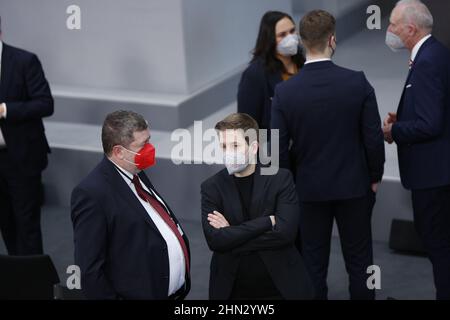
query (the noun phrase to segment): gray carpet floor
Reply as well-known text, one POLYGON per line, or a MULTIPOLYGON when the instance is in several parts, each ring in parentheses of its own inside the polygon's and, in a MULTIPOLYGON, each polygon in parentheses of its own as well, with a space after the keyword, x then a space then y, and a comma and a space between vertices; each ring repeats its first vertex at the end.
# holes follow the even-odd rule
MULTIPOLYGON (((375 264, 379 265, 381 269, 381 290, 377 290, 377 299, 386 300, 389 296, 398 299, 434 299, 434 288, 432 278, 432 270, 430 262, 426 258, 395 253, 389 249, 387 243, 375 242, 374 247, 375 264)), ((42 218, 42 225, 45 251, 50 255, 58 271, 62 284, 65 284, 67 277, 66 270, 69 265, 73 264, 73 235, 69 208, 51 207, 43 207, 42 218)), ((192 300, 207 299, 208 295, 209 264, 211 255, 204 238, 200 223, 191 221, 181 221, 190 239, 192 255, 192 289, 187 299, 192 300)), ((338 238, 333 238, 328 278, 329 298, 335 300, 344 300, 349 298, 348 289, 348 278, 346 273, 338 238)), ((0 254, 4 254, 6 251, 2 240, 0 240, 0 254)))

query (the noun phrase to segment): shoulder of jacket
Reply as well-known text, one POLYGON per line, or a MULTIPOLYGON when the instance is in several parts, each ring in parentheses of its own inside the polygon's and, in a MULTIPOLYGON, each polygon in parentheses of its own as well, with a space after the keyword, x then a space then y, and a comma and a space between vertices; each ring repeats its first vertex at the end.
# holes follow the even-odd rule
POLYGON ((26 50, 9 45, 5 43, 3 43, 3 50, 10 50, 12 53, 14 57, 18 57, 25 60, 29 60, 36 56, 35 54, 26 50))
POLYGON ((204 181, 202 182, 201 187, 203 189, 212 187, 218 183, 224 175, 225 174, 227 174, 227 170, 225 169, 223 169, 216 173, 212 176, 208 178, 204 181))

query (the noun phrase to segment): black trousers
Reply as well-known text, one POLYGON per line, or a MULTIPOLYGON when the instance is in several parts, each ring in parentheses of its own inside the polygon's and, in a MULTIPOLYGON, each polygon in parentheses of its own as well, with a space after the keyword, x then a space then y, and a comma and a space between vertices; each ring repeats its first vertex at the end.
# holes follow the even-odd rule
POLYGON ((43 254, 43 248, 40 221, 40 210, 42 194, 41 174, 30 176, 22 174, 19 165, 11 162, 5 149, 0 149, 0 230, 7 249, 10 255, 28 255, 43 254))
POLYGON ((376 196, 372 191, 368 191, 368 195, 360 198, 322 202, 301 202, 300 217, 301 244, 304 261, 312 279, 315 291, 315 300, 326 300, 328 296, 327 279, 333 223, 336 219, 347 272, 349 276, 350 299, 355 300, 375 300, 375 291, 367 288, 367 280, 369 276, 366 269, 373 264, 373 256, 371 222, 372 211, 376 196))
POLYGON ((433 267, 434 279, 436 290, 436 298, 439 300, 450 300, 450 185, 445 187, 423 190, 412 190, 412 199, 414 214, 414 220, 416 229, 422 241, 430 259, 433 267))

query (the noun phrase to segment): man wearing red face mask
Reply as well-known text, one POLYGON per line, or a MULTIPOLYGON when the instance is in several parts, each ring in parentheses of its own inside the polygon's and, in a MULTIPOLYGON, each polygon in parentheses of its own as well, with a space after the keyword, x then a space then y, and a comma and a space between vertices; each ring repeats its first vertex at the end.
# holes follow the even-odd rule
POLYGON ((118 111, 107 115, 102 130, 102 141, 105 157, 97 166, 73 191, 71 202, 72 221, 74 230, 75 262, 81 269, 81 282, 84 295, 89 299, 184 299, 190 288, 190 257, 188 240, 176 218, 143 171, 155 164, 155 149, 151 143, 148 125, 142 116, 130 111, 118 111))

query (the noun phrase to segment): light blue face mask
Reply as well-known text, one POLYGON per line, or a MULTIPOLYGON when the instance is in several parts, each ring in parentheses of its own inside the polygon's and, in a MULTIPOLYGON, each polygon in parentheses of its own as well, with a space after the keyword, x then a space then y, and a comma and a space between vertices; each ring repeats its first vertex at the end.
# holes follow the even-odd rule
POLYGON ((299 38, 297 34, 290 34, 283 38, 283 39, 277 46, 277 51, 280 55, 285 56, 293 56, 297 54, 298 52, 299 42, 299 38))
POLYGON ((387 31, 386 36, 386 44, 389 48, 395 52, 399 52, 398 51, 406 48, 404 43, 399 36, 389 31, 387 31))

